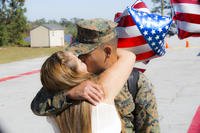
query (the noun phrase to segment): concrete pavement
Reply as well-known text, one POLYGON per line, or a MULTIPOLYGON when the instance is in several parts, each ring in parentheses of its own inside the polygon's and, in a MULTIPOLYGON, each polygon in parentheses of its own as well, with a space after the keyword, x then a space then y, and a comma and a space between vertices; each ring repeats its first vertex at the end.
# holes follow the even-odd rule
POLYGON ((169 49, 164 57, 153 60, 149 64, 147 69, 146 74, 151 80, 155 86, 156 90, 155 91, 157 99, 161 125, 161 131, 164 133, 182 133, 186 132, 188 128, 194 114, 200 103, 200 57, 196 55, 200 52, 200 47, 199 49, 193 48, 189 48, 191 49, 173 50, 169 49))

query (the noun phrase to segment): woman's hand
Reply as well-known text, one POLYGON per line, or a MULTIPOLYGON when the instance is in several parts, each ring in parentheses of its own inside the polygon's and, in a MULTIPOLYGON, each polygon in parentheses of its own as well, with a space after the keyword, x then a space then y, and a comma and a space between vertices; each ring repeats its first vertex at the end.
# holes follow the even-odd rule
POLYGON ((93 81, 88 80, 86 81, 85 81, 71 89, 70 91, 66 92, 66 96, 70 98, 70 99, 77 100, 85 100, 92 104, 93 105, 97 105, 97 103, 98 103, 104 99, 104 94, 102 90, 102 86, 99 85, 92 82, 93 81))

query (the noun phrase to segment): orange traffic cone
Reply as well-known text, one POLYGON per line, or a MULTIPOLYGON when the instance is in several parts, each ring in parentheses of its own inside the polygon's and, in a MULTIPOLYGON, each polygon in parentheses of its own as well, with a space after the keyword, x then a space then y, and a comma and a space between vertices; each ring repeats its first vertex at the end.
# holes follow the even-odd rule
POLYGON ((189 42, 190 41, 186 40, 186 48, 189 48, 189 42))
POLYGON ((166 41, 166 46, 164 47, 169 48, 169 46, 167 42, 166 41))

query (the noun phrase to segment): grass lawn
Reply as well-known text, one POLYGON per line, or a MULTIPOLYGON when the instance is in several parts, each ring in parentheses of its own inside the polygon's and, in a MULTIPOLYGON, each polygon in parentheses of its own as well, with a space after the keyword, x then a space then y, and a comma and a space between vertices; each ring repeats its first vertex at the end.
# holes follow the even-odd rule
POLYGON ((60 47, 46 48, 38 48, 22 47, 0 47, 0 64, 7 63, 15 61, 17 61, 25 59, 29 59, 39 57, 50 55, 55 52, 60 50, 64 50, 64 47, 60 47))

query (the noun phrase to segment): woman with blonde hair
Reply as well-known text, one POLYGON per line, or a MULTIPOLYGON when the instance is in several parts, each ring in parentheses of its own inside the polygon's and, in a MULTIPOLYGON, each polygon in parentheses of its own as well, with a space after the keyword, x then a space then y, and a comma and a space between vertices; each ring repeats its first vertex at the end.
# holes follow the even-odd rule
POLYGON ((131 72, 135 62, 135 55, 130 52, 118 49, 117 52, 118 57, 118 61, 109 68, 104 71, 104 72, 97 76, 88 72, 87 70, 87 66, 73 54, 69 52, 59 51, 50 56, 44 63, 41 70, 41 80, 42 84, 47 91, 54 94, 60 92, 64 90, 69 90, 75 86, 86 80, 91 80, 96 83, 102 86, 102 90, 105 94, 105 98, 97 106, 93 106, 85 101, 79 101, 74 105, 70 106, 68 109, 64 110, 56 116, 51 116, 54 121, 54 125, 56 128, 55 132, 66 133, 117 133, 123 132, 123 124, 121 121, 114 104, 114 99, 115 97, 126 82, 131 72))

